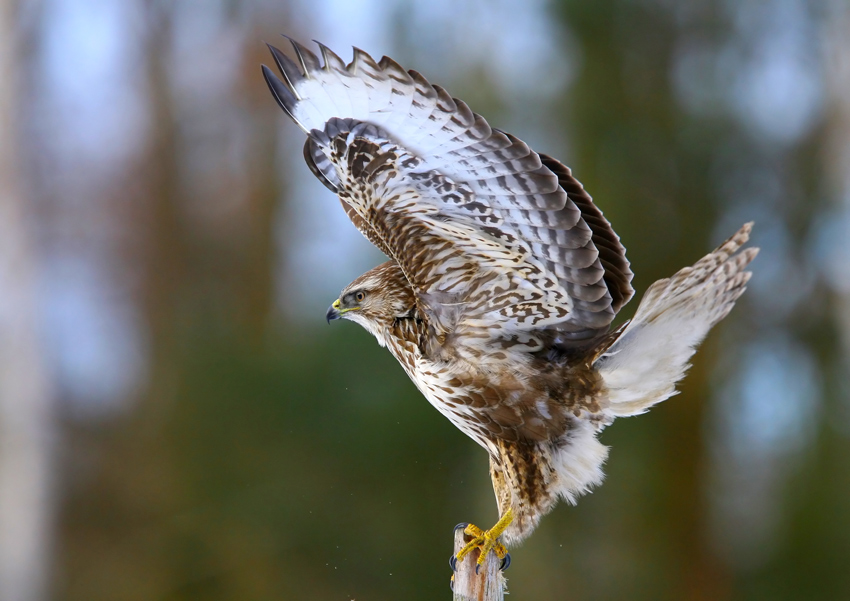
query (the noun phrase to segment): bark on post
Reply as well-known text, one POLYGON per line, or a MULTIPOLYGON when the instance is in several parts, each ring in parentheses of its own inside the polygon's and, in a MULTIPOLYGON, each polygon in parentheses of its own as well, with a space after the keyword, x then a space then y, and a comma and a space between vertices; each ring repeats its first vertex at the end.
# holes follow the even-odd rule
MULTIPOLYGON (((479 557, 479 550, 474 550, 465 557, 463 561, 458 563, 453 582, 453 601, 503 601, 506 586, 505 579, 500 570, 501 561, 493 552, 489 553, 484 564, 480 569, 478 574, 475 573, 476 563, 479 557)), ((465 536, 462 529, 457 529, 455 533, 453 554, 457 554, 466 543, 465 536)))

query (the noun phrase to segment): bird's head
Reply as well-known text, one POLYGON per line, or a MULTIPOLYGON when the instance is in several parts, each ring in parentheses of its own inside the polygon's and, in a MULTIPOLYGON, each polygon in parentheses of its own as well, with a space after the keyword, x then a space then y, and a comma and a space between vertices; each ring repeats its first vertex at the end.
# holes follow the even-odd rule
POLYGON ((381 341, 383 331, 392 325, 395 319, 407 316, 415 305, 412 291, 399 266, 392 260, 376 267, 359 277, 343 289, 339 297, 328 309, 326 316, 328 322, 340 318, 354 321, 372 333, 381 341))

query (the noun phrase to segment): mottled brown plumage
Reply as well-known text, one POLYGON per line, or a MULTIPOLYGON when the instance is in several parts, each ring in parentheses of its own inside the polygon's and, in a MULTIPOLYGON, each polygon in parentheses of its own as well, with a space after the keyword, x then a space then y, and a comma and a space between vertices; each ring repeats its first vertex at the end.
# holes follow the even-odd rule
POLYGON ((713 325, 728 313, 750 276, 744 269, 757 249, 738 251, 748 238, 750 224, 697 264, 651 286, 630 325, 609 333, 612 317, 633 295, 631 270, 618 236, 568 168, 549 156, 537 154, 515 137, 490 127, 483 118, 414 71, 406 72, 386 56, 378 63, 358 49, 349 66, 322 45, 323 60, 293 41, 296 61, 271 48, 284 82, 264 67, 264 75, 278 103, 307 134, 304 154, 311 171, 336 194, 354 225, 391 259, 349 283, 328 313, 328 319, 342 317, 359 323, 388 348, 429 401, 456 426, 487 450, 500 515, 513 512, 503 538, 510 544, 526 537, 560 498, 572 502, 600 481, 607 450, 595 436, 616 417, 639 413, 673 394, 697 345, 713 325))

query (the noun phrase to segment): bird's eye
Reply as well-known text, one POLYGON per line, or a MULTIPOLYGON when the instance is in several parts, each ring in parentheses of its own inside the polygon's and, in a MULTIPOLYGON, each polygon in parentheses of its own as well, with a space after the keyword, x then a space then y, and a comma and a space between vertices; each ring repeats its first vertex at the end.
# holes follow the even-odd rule
POLYGON ((359 291, 355 293, 355 298, 357 302, 362 302, 365 298, 366 294, 362 291, 359 291))

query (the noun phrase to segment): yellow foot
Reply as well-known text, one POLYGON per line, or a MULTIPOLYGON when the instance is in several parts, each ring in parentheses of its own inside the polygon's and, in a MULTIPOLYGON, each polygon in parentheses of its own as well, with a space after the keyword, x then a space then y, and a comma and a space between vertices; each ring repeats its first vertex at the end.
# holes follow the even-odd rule
POLYGON ((472 524, 459 524, 456 529, 463 527, 465 535, 473 538, 450 560, 451 567, 455 571, 457 563, 463 560, 465 556, 475 549, 480 549, 480 554, 477 560, 476 573, 486 560, 488 553, 492 550, 502 561, 501 570, 506 570, 510 564, 510 556, 505 547, 497 540, 513 520, 513 512, 510 507, 494 526, 490 530, 484 531, 472 524))

